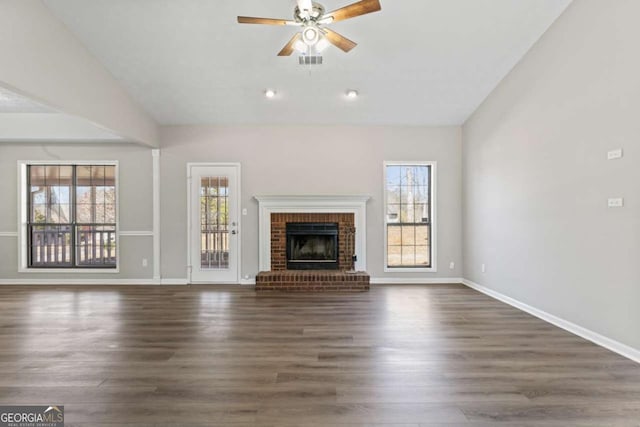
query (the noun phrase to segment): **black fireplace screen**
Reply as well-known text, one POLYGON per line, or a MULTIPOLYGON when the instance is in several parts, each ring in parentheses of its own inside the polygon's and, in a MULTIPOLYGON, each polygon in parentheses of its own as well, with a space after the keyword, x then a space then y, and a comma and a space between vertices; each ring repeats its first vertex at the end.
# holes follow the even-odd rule
POLYGON ((288 223, 286 227, 287 249, 287 269, 294 270, 309 270, 314 269, 331 270, 338 269, 338 223, 288 223))

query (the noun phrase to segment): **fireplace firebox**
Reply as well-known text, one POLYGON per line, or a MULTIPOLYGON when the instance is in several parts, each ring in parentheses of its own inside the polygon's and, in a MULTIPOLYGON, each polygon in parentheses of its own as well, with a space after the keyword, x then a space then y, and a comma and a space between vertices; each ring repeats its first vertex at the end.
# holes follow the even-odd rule
POLYGON ((320 223, 294 222, 286 224, 286 244, 287 270, 338 270, 338 223, 320 223))

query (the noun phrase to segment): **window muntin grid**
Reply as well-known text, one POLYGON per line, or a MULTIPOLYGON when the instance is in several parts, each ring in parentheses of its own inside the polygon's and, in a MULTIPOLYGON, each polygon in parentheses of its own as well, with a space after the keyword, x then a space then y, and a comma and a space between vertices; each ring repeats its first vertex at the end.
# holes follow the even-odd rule
POLYGON ((432 263, 431 244, 431 195, 432 169, 430 165, 406 165, 386 165, 386 183, 385 181, 387 252, 386 265, 388 269, 399 268, 430 268, 432 263))
POLYGON ((35 164, 27 166, 28 216, 28 268, 117 268, 116 218, 116 165, 42 165, 35 164))
POLYGON ((201 230, 200 247, 201 261, 200 268, 205 269, 229 269, 229 180, 227 176, 201 177, 200 192, 200 224, 201 230))

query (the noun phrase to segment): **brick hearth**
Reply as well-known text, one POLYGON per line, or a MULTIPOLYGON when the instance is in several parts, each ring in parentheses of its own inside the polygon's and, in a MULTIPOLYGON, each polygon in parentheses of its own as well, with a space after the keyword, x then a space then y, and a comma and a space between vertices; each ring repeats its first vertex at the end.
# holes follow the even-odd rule
POLYGON ((287 271, 282 271, 260 272, 256 278, 256 291, 276 291, 299 292, 324 292, 328 291, 359 292, 368 291, 370 278, 368 274, 363 272, 353 273, 348 273, 341 271, 302 271, 285 270, 287 271))

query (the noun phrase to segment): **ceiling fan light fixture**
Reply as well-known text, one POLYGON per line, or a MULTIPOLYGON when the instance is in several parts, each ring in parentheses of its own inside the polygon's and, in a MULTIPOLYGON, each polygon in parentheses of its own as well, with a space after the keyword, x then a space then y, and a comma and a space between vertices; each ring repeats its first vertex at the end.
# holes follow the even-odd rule
POLYGON ((307 54, 309 49, 307 44, 305 44, 302 40, 297 40, 294 44, 294 46, 293 46, 295 50, 302 54, 307 54))
POLYGON ((319 53, 323 52, 326 48, 330 46, 330 42, 324 37, 323 37, 319 39, 315 47, 316 52, 319 53))
POLYGON ((302 38, 304 42, 309 46, 314 46, 318 42, 320 33, 317 27, 310 25, 305 27, 302 31, 302 38))
MULTIPOLYGON (((381 10, 380 0, 359 0, 340 8, 327 13, 325 7, 321 4, 312 0, 296 0, 297 4, 294 9, 293 20, 245 16, 238 16, 237 21, 241 24, 256 24, 280 26, 288 25, 301 27, 301 31, 297 32, 277 55, 281 57, 290 56, 297 50, 295 46, 296 41, 300 40, 308 46, 308 54, 317 54, 317 44, 324 39, 330 44, 347 53, 356 47, 357 43, 324 26, 328 24, 349 19, 379 11, 381 10)), ((323 41, 320 47, 320 51, 326 48, 323 41)))

